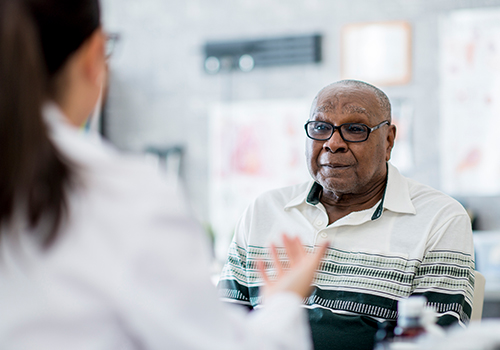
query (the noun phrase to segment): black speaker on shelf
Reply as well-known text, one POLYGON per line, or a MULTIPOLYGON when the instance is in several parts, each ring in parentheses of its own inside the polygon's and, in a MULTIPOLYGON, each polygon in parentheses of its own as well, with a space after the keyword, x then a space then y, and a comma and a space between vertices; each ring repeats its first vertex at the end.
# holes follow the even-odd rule
POLYGON ((256 39, 250 40, 207 42, 204 47, 205 57, 204 67, 207 73, 214 74, 223 71, 241 70, 247 72, 252 70, 257 67, 279 66, 284 65, 317 63, 321 62, 322 57, 322 37, 319 33, 310 35, 292 36, 277 38, 256 39))

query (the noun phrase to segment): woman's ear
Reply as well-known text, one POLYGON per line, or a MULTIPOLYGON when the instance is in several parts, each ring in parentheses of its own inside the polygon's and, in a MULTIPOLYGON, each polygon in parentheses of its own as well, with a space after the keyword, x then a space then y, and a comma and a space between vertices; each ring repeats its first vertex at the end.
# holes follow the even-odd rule
POLYGON ((85 78, 89 83, 100 87, 102 85, 106 67, 105 50, 105 45, 106 39, 102 29, 99 28, 88 38, 85 44, 82 60, 83 65, 82 66, 83 70, 82 72, 85 78))

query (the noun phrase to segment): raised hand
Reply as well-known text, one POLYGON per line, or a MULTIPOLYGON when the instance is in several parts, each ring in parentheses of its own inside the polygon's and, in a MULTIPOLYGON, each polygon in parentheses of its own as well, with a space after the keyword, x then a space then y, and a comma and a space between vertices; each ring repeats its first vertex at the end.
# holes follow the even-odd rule
POLYGON ((317 268, 322 257, 323 257, 328 246, 328 241, 317 248, 315 252, 311 254, 307 253, 298 237, 293 238, 283 235, 284 248, 290 263, 290 269, 284 269, 282 262, 279 260, 276 248, 273 243, 270 248, 272 259, 277 271, 277 277, 274 281, 270 279, 265 269, 263 261, 257 261, 257 267, 264 280, 265 284, 261 290, 261 295, 265 299, 279 292, 293 292, 304 298, 310 295, 311 291, 311 283, 317 268))

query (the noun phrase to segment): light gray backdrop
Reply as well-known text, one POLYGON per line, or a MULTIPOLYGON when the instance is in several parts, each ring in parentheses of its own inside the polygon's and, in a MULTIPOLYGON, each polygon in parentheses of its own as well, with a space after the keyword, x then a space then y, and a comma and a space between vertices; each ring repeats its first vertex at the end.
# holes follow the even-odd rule
MULTIPOLYGON (((305 1, 287 0, 103 0, 104 22, 107 30, 120 32, 121 42, 111 62, 110 89, 107 112, 107 128, 110 140, 120 148, 129 151, 139 152, 152 145, 166 146, 180 144, 186 147, 185 177, 189 196, 200 219, 205 222, 208 217, 208 108, 212 102, 264 99, 312 99, 320 88, 340 78, 340 31, 343 25, 355 22, 405 20, 411 22, 413 33, 413 73, 411 83, 403 86, 382 87, 391 99, 401 98, 409 100, 414 108, 413 138, 415 167, 407 176, 440 189, 439 164, 439 80, 438 63, 439 46, 438 25, 440 17, 455 9, 500 6, 500 0, 312 0, 305 1), (323 60, 322 64, 256 69, 249 73, 207 75, 203 69, 203 45, 207 40, 246 39, 310 33, 323 34, 323 60)), ((478 216, 478 229, 500 229, 500 197, 481 197, 461 198, 478 216)))

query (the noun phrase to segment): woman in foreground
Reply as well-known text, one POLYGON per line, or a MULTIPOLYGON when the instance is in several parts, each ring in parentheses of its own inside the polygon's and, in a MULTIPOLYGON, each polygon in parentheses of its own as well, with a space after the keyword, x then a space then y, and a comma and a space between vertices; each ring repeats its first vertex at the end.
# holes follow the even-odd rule
POLYGON ((199 228, 191 219, 183 200, 151 169, 139 162, 119 155, 107 146, 86 140, 78 131, 98 102, 106 72, 105 46, 107 38, 100 25, 98 0, 0 0, 0 349, 72 349, 305 349, 311 347, 305 311, 300 306, 302 298, 307 296, 314 271, 325 250, 324 245, 313 255, 305 254, 298 240, 283 238, 292 267, 286 274, 278 268, 278 279, 272 283, 264 274, 267 307, 251 314, 241 313, 220 303, 209 278, 209 255, 205 239, 199 228))

